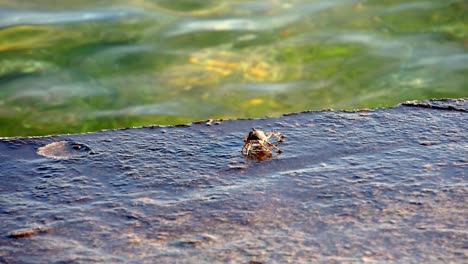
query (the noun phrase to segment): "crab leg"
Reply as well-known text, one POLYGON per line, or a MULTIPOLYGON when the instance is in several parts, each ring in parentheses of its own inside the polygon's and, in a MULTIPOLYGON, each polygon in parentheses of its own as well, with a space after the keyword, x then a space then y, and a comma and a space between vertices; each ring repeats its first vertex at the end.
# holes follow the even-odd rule
POLYGON ((269 142, 266 142, 269 146, 274 148, 279 152, 281 152, 281 150, 275 145, 269 142))
POLYGON ((263 142, 258 141, 258 143, 262 146, 264 150, 269 151, 271 150, 266 146, 264 145, 267 144, 269 146, 273 147, 279 151, 280 151, 279 148, 278 148, 274 145, 267 141, 263 142))
POLYGON ((252 145, 251 143, 248 143, 248 146, 246 152, 247 156, 249 154, 251 149, 252 145))

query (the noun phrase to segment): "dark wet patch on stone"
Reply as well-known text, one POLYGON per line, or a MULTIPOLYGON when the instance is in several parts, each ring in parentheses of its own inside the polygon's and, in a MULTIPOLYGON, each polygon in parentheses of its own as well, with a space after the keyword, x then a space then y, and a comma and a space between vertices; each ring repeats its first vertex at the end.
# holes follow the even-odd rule
POLYGON ((171 243, 175 246, 186 248, 190 248, 199 246, 207 244, 209 244, 216 241, 217 239, 215 236, 207 234, 203 234, 194 237, 183 239, 181 239, 173 243, 171 243))
POLYGON ((91 149, 87 146, 83 144, 75 142, 69 141, 56 141, 39 148, 37 152, 38 154, 49 158, 60 159, 66 159, 70 158, 83 157, 91 153, 91 149))
POLYGON ((424 141, 420 142, 420 145, 427 146, 437 145, 441 143, 440 142, 434 141, 424 141))

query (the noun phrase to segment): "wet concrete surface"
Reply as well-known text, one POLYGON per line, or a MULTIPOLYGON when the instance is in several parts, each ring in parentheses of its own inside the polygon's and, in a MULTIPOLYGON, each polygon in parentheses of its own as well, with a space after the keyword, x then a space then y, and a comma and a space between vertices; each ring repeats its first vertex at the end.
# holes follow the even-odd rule
POLYGON ((401 263, 463 263, 468 259, 467 148, 467 99, 411 102, 392 108, 370 110, 305 112, 274 118, 202 122, 172 127, 147 127, 60 136, 0 139, 0 263, 214 263, 218 262, 253 263, 317 262, 326 263, 386 262, 401 263), (261 161, 247 158, 241 154, 243 139, 252 127, 281 132, 286 136, 280 146, 282 153, 261 161))

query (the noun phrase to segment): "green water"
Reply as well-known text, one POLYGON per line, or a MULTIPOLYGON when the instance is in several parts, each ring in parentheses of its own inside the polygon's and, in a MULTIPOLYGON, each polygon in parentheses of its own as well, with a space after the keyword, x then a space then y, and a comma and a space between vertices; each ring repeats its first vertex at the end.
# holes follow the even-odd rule
POLYGON ((179 124, 203 119, 275 116, 294 111, 326 109, 346 109, 389 106, 406 100, 449 97, 468 97, 468 3, 464 0, 432 0, 409 1, 395 0, 339 1, 299 0, 283 1, 277 0, 221 1, 193 0, 73 1, 20 1, 0 0, 0 136, 40 135, 81 132, 153 124, 179 124))

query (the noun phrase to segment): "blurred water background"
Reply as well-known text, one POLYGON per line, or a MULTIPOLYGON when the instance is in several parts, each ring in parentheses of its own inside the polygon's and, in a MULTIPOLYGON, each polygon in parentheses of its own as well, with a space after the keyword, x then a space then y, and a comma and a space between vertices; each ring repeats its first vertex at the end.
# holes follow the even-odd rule
POLYGON ((343 109, 390 106, 405 100, 468 96, 468 2, 464 0, 288 0, 125 0, 32 1, 0 0, 0 136, 38 135, 92 131, 104 129, 155 124, 180 124, 202 119, 277 116, 287 112, 333 108, 343 109))

